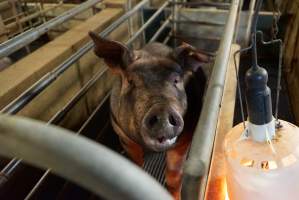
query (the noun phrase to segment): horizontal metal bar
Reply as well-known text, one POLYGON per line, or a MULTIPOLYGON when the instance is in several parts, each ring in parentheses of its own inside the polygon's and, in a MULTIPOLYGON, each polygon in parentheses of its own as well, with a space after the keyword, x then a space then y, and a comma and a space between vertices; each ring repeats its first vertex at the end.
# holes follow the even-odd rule
POLYGON ((171 4, 181 5, 193 7, 216 7, 222 9, 229 9, 230 5, 230 3, 225 3, 209 2, 174 2, 176 3, 171 2, 171 4))
POLYGON ((201 21, 185 20, 172 20, 170 21, 178 24, 191 24, 202 25, 217 26, 223 26, 226 24, 221 23, 209 22, 205 21, 201 21))
POLYGON ((170 22, 170 17, 166 20, 165 21, 156 32, 152 37, 149 42, 154 42, 160 35, 169 24, 170 22))
POLYGON ((130 45, 146 28, 158 17, 158 15, 164 11, 164 7, 165 9, 169 4, 169 3, 167 0, 154 14, 150 17, 138 31, 128 40, 128 44, 130 45))
POLYGON ((33 28, 1 44, 0 45, 0 58, 7 56, 16 51, 27 45, 33 41, 37 39, 42 35, 47 32, 52 28, 62 23, 80 13, 98 3, 104 0, 88 0, 88 1, 81 4, 72 9, 65 12, 61 15, 56 17, 41 25, 35 28, 33 28))
POLYGON ((229 57, 232 42, 234 37, 239 8, 239 0, 232 0, 231 7, 220 45, 219 50, 214 63, 213 69, 205 96, 200 118, 196 127, 192 141, 189 155, 184 167, 183 174, 182 199, 195 200, 203 200, 204 198, 211 157, 218 118, 219 111, 221 104, 222 97, 229 57))
POLYGON ((37 121, 20 117, 10 117, 1 115, 0 118, 0 151, 1 155, 11 157, 22 157, 28 163, 43 169, 51 168, 54 173, 78 184, 91 191, 98 196, 108 199, 155 200, 159 199, 168 200, 172 199, 169 193, 149 175, 137 166, 122 156, 116 153, 104 146, 89 139, 79 136, 68 130, 53 126, 45 126, 45 124, 37 121))

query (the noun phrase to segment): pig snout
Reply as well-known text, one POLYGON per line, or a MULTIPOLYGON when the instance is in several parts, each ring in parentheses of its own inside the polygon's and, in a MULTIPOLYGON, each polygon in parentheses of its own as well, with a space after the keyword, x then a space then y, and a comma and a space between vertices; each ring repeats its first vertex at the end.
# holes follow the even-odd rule
POLYGON ((144 141, 149 148, 156 151, 161 151, 165 150, 169 148, 175 144, 177 138, 183 130, 184 122, 181 115, 173 107, 158 104, 151 107, 145 115, 142 122, 141 132, 142 138, 143 136, 144 141))

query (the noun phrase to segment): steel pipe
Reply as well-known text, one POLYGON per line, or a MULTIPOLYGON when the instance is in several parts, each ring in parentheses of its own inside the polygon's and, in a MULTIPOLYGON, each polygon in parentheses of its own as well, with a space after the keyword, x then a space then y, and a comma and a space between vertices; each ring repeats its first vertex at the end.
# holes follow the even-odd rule
POLYGON ((214 139, 217 125, 219 110, 220 109, 227 68, 231 46, 234 37, 239 8, 239 0, 232 0, 231 6, 218 52, 215 61, 205 96, 200 118, 196 127, 192 141, 189 155, 184 167, 183 174, 182 199, 191 200, 204 199, 204 198, 212 152, 214 139))
POLYGON ((211 2, 171 2, 171 4, 181 5, 185 6, 198 7, 216 7, 222 9, 227 9, 231 6, 230 5, 229 3, 225 3, 211 2))
POLYGON ((127 43, 130 44, 147 28, 158 16, 159 14, 163 12, 165 8, 169 5, 169 3, 167 0, 154 14, 150 17, 138 31, 129 39, 127 43))
POLYGON ((170 17, 166 20, 165 21, 156 32, 152 37, 149 42, 154 42, 160 35, 169 24, 170 22, 170 17))
POLYGON ((102 197, 106 199, 127 199, 138 200, 142 199, 149 200, 155 200, 159 199, 168 200, 172 199, 169 193, 151 177, 131 162, 123 157, 105 147, 86 138, 77 135, 67 130, 52 126, 46 126, 42 123, 37 121, 19 117, 10 117, 1 115, 0 118, 0 154, 4 156, 13 157, 21 157, 28 163, 44 169, 51 168, 54 173, 74 182, 102 197))
POLYGON ((248 45, 250 40, 250 36, 252 28, 252 24, 254 11, 256 2, 256 0, 251 0, 249 5, 248 16, 248 20, 245 36, 245 45, 248 45))
POLYGON ((35 28, 33 28, 1 44, 0 45, 0 58, 7 56, 16 51, 27 45, 38 38, 42 35, 47 32, 52 28, 62 23, 80 13, 98 3, 104 0, 88 0, 87 2, 83 3, 72 9, 65 12, 61 15, 56 17, 41 25, 35 28))

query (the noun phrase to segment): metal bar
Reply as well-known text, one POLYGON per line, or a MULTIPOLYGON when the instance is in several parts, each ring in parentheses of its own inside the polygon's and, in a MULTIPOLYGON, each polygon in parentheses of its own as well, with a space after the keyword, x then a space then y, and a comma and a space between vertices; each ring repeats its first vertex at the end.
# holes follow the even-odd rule
MULTIPOLYGON (((143 26, 145 22, 144 17, 144 10, 143 9, 139 12, 140 16, 140 18, 141 28, 143 26)), ((146 42, 145 31, 142 31, 142 37, 140 45, 141 43, 141 46, 146 44, 146 42)))
MULTIPOLYGON (((64 62, 51 72, 47 74, 27 90, 22 94, 18 98, 0 111, 3 113, 11 114, 15 114, 19 111, 25 106, 48 86, 57 79, 58 75, 59 76, 73 64, 81 57, 93 47, 93 43, 91 41, 70 57, 64 62)), ((110 33, 128 18, 136 12, 146 4, 149 0, 144 0, 127 13, 121 17, 107 28, 99 35, 102 37, 106 37, 110 33)), ((0 173, 1 174, 0 179, 0 188, 7 182, 9 175, 7 174, 14 172, 13 168, 21 162, 15 158, 10 161, 0 173)))
POLYGON ((0 58, 7 56, 25 46, 35 40, 55 26, 56 26, 62 23, 80 13, 89 8, 95 4, 100 2, 104 0, 90 0, 72 9, 67 11, 61 15, 54 18, 43 24, 38 27, 29 30, 1 44, 0 45, 0 58))
POLYGON ((222 9, 229 9, 230 5, 230 3, 225 3, 209 2, 174 2, 176 3, 171 2, 171 4, 181 5, 185 6, 196 7, 216 7, 222 9))
MULTIPOLYGON (((171 1, 172 3, 172 12, 171 10, 172 20, 173 20, 172 23, 172 35, 175 36, 176 36, 177 26, 176 22, 174 21, 177 21, 178 11, 177 5, 176 4, 177 0, 173 0, 171 1)), ((175 37, 174 36, 173 44, 174 48, 177 46, 177 41, 175 37)))
POLYGON ((231 7, 220 45, 211 76, 210 77, 209 84, 205 96, 200 118, 194 133, 189 155, 184 167, 183 174, 182 199, 193 200, 198 199, 203 200, 204 198, 211 157, 218 117, 222 97, 230 51, 235 31, 239 8, 239 0, 232 0, 231 7))
POLYGON ((171 32, 170 30, 166 37, 163 41, 163 44, 167 44, 169 40, 172 36, 171 37, 171 32))
POLYGON ((129 39, 127 43, 130 44, 147 28, 156 18, 157 16, 158 18, 158 15, 164 11, 164 7, 165 9, 169 4, 169 2, 167 1, 153 14, 135 34, 129 39))
POLYGON ((54 173, 78 184, 100 196, 109 199, 155 200, 159 199, 168 200, 173 199, 168 192, 150 176, 137 166, 125 158, 100 144, 83 137, 79 136, 68 130, 53 126, 45 126, 45 124, 29 119, 17 117, 0 116, 0 151, 1 155, 11 157, 22 157, 28 163, 44 169, 51 168, 54 173))
MULTIPOLYGON (((133 22, 131 18, 129 18, 127 22, 128 23, 128 27, 129 37, 132 37, 133 33, 133 22)), ((127 0, 125 8, 126 12, 127 12, 132 9, 132 0, 127 0)))
MULTIPOLYGON (((61 64, 54 70, 53 71, 48 73, 28 89, 23 93, 16 99, 5 107, 5 108, 1 110, 1 112, 11 114, 15 114, 19 111, 25 106, 35 97, 40 93, 49 85, 59 76, 73 64, 86 53, 93 48, 93 44, 91 41, 81 48, 74 54, 61 64)), ((145 5, 150 0, 143 0, 131 10, 125 14, 113 23, 107 28, 99 34, 102 38, 107 36, 122 23, 127 20, 127 18, 131 16, 145 5)))
POLYGON ((196 20, 197 21, 191 20, 171 20, 171 22, 179 24, 190 24, 203 25, 218 26, 223 26, 226 24, 220 23, 210 22, 206 21, 202 21, 196 20))
POLYGON ((156 32, 152 37, 149 42, 153 42, 158 38, 165 28, 169 25, 170 21, 170 17, 166 20, 165 21, 156 32))
POLYGON ((251 0, 249 5, 248 16, 248 20, 245 36, 245 45, 249 45, 248 44, 250 40, 250 38, 252 23, 253 17, 256 1, 257 0, 251 0))

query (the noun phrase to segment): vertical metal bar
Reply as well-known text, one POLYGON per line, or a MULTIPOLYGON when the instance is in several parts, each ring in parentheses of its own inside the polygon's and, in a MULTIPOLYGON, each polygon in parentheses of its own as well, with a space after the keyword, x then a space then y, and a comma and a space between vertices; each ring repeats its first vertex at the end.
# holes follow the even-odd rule
MULTIPOLYGON (((128 22, 128 27, 129 37, 132 37, 133 33, 133 22, 132 18, 128 18, 127 24, 128 22)), ((126 7, 126 12, 130 11, 132 8, 132 0, 127 0, 126 7)))
MULTIPOLYGON (((142 9, 141 8, 140 13, 141 27, 144 26, 145 21, 144 18, 144 9, 142 9)), ((146 43, 145 32, 146 31, 142 31, 142 35, 141 46, 142 46, 146 43)))
POLYGON ((245 45, 247 46, 249 44, 251 31, 252 22, 253 18, 254 10, 256 2, 256 0, 251 0, 250 3, 248 13, 248 20, 245 36, 245 45))
POLYGON ((239 0, 232 0, 231 6, 220 45, 211 76, 210 77, 209 84, 206 93, 200 117, 194 133, 189 155, 184 167, 183 177, 182 196, 182 200, 203 200, 204 198, 206 188, 211 156, 217 123, 219 111, 221 104, 222 97, 230 51, 235 32, 236 22, 238 16, 239 6, 239 0))
POLYGON ((170 18, 169 18, 166 20, 165 21, 161 26, 152 37, 149 42, 150 44, 150 42, 154 42, 160 35, 162 32, 167 26, 170 22, 170 18))
POLYGON ((177 17, 177 6, 176 1, 178 0, 172 0, 172 29, 173 47, 175 48, 177 45, 176 33, 177 31, 177 25, 176 21, 178 20, 177 17))
POLYGON ((169 2, 167 1, 152 15, 140 29, 129 39, 127 43, 130 45, 143 31, 144 33, 144 31, 156 18, 157 16, 158 18, 159 14, 163 12, 165 8, 169 5, 169 2))
MULTIPOLYGON (((22 33, 24 29, 19 17, 16 5, 17 2, 14 0, 9 0, 9 2, 11 5, 12 11, 15 17, 16 23, 18 28, 18 32, 22 33)), ((27 54, 29 54, 31 52, 29 47, 27 44, 25 47, 27 54)))

